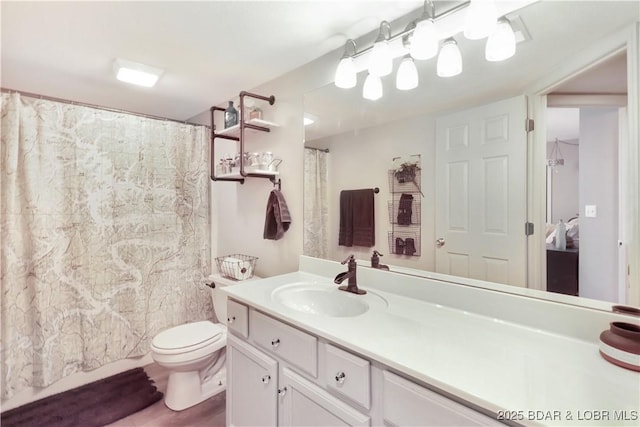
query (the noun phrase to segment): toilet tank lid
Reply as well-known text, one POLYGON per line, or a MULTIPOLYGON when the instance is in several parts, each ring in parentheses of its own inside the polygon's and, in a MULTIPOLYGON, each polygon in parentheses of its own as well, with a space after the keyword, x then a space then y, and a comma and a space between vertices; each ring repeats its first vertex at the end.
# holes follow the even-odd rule
POLYGON ((189 323, 170 328, 161 332, 155 336, 152 342, 153 346, 163 349, 176 349, 195 346, 199 344, 217 339, 223 332, 219 326, 209 321, 199 321, 197 322, 189 323))

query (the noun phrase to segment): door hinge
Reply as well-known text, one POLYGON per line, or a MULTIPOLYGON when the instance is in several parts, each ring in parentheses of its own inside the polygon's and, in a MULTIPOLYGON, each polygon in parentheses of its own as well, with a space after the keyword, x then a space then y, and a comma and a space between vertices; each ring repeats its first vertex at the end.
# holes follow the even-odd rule
POLYGON ((525 225, 525 235, 529 236, 534 234, 534 224, 530 222, 526 222, 525 225))
POLYGON ((530 132, 534 130, 534 120, 529 118, 527 118, 525 122, 525 128, 526 132, 530 132))

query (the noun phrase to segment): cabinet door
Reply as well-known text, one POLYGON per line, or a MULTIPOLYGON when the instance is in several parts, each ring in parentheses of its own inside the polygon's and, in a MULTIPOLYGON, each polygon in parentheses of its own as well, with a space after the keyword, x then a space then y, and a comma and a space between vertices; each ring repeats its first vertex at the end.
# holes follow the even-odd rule
POLYGON ((331 395, 316 385, 308 381, 288 368, 283 368, 280 383, 280 413, 279 418, 281 426, 366 426, 370 426, 370 418, 331 395))
POLYGON ((227 338, 227 369, 228 381, 226 401, 227 426, 277 426, 277 362, 248 344, 229 334, 227 338))
POLYGON ((385 425, 402 426, 502 426, 498 421, 450 399, 392 373, 385 371, 383 375, 383 412, 385 425))

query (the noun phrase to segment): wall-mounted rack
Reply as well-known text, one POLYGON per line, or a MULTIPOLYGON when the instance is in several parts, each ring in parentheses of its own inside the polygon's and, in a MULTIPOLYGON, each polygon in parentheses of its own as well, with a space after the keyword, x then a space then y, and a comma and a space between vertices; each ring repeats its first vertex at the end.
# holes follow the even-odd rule
MULTIPOLYGON (((389 252, 396 255, 421 256, 421 184, 420 155, 411 155, 409 163, 415 164, 410 174, 402 174, 396 169, 388 170, 389 186, 392 198, 388 203, 389 219, 391 230, 388 235, 389 252)), ((400 158, 393 158, 394 162, 400 158)))
POLYGON ((228 181, 244 183, 246 177, 269 179, 275 186, 281 187, 281 182, 278 171, 252 170, 246 167, 244 158, 245 138, 245 131, 270 132, 272 128, 280 126, 275 123, 260 119, 245 120, 245 96, 259 100, 266 101, 272 106, 275 102, 275 97, 272 95, 268 97, 253 93, 242 91, 239 95, 239 124, 217 131, 215 125, 215 112, 218 111, 224 113, 225 109, 220 107, 214 106, 210 108, 211 126, 211 154, 210 177, 213 181, 228 181), (239 168, 237 172, 217 175, 215 169, 216 165, 215 146, 215 139, 223 139, 239 142, 239 168))

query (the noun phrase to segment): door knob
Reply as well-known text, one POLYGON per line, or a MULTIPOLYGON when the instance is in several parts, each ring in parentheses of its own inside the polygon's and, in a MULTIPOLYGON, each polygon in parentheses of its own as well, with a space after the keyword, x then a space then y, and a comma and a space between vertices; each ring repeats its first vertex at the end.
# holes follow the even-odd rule
POLYGON ((438 238, 436 241, 436 246, 439 248, 444 246, 445 244, 445 239, 443 238, 438 238))

